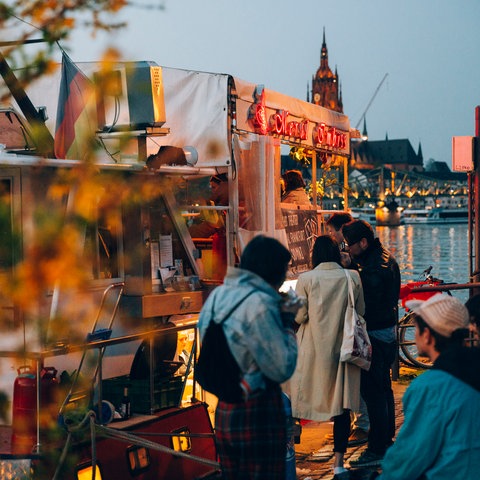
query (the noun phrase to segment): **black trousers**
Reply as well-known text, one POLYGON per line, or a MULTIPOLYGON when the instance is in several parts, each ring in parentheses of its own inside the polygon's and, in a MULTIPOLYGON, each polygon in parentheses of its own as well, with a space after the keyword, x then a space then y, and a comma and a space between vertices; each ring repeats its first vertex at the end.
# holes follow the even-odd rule
POLYGON ((362 370, 361 375, 361 394, 366 404, 370 422, 370 428, 368 440, 368 449, 377 454, 383 455, 388 447, 392 444, 393 438, 395 434, 395 414, 394 397, 391 383, 390 370, 395 358, 397 346, 397 342, 386 343, 371 337, 372 349, 372 363, 369 371, 362 370))
POLYGON ((348 444, 348 440, 350 433, 350 409, 345 409, 343 413, 340 415, 333 417, 333 427, 334 445, 333 452, 345 453, 347 449, 348 444))

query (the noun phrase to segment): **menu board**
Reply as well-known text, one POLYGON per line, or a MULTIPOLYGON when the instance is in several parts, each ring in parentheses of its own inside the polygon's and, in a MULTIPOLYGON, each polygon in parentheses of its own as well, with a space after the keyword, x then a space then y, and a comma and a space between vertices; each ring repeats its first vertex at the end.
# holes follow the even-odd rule
POLYGON ((290 271, 292 275, 296 277, 301 273, 311 269, 311 253, 318 231, 318 220, 316 210, 298 209, 286 209, 282 208, 282 212, 288 243, 288 247, 292 256, 292 265, 290 271))

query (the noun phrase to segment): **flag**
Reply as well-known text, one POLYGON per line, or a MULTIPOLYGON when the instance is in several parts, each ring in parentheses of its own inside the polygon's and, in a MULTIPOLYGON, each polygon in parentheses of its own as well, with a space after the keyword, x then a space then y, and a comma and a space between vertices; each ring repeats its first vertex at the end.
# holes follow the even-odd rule
POLYGON ((83 73, 68 56, 64 51, 62 57, 62 71, 57 111, 54 148, 56 159, 73 159, 84 160, 91 150, 96 127, 95 112, 95 103, 94 84, 83 73))

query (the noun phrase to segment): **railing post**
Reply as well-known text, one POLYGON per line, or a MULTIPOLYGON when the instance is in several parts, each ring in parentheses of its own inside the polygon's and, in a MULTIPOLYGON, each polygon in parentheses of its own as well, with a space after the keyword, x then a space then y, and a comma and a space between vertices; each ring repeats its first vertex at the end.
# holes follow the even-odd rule
POLYGON ((400 363, 399 356, 399 336, 398 331, 399 333, 398 324, 399 319, 398 316, 398 306, 396 309, 397 320, 395 328, 396 330, 396 334, 397 344, 396 353, 394 361, 392 365, 392 380, 396 382, 399 378, 400 363))

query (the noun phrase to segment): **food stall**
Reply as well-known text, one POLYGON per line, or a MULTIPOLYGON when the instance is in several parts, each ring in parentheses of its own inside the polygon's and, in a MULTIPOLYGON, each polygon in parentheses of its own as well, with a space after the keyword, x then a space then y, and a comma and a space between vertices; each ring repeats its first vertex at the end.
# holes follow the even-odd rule
MULTIPOLYGON (((211 426, 205 405, 199 407, 191 368, 196 348, 195 323, 207 294, 222 280, 226 265, 235 265, 245 244, 259 232, 277 238, 293 252, 292 278, 308 268, 310 251, 323 216, 316 207, 280 203, 281 145, 304 147, 310 151, 314 181, 317 162, 345 165, 350 152, 350 129, 348 117, 227 75, 172 69, 142 61, 142 65, 120 64, 114 68, 114 91, 96 91, 98 152, 92 168, 75 159, 37 157, 34 149, 8 145, 0 155, 0 171, 2 220, 10 250, 1 251, 2 278, 14 278, 21 271, 36 271, 28 296, 34 298, 25 309, 16 298, 2 297, 2 333, 8 340, 1 351, 3 375, 1 389, 11 393, 19 368, 27 363, 32 367, 21 379, 35 380, 36 396, 29 405, 32 419, 26 441, 16 453, 4 446, 0 460, 24 457, 34 462, 43 458, 45 437, 40 419, 44 406, 39 391, 42 371, 79 372, 85 352, 94 352, 89 374, 95 381, 97 415, 102 415, 102 388, 113 404, 114 415, 127 381, 131 382, 133 365, 149 364, 148 378, 139 378, 140 383, 128 383, 132 395, 148 394, 149 401, 135 412, 143 418, 116 423, 115 430, 133 432, 146 426, 160 435, 168 430, 160 453, 144 439, 138 448, 105 446, 97 451, 106 471, 150 478, 192 478, 196 475, 215 475, 215 456, 211 426), (83 279, 82 289, 65 275, 60 281, 44 273, 42 264, 34 266, 44 233, 53 218, 62 229, 74 232, 45 256, 53 257, 64 249, 83 260, 71 276, 83 279), (191 236, 188 225, 206 212, 214 213, 225 221, 217 238, 191 236), (228 202, 212 205, 201 200, 208 195, 208 179, 224 173, 228 181, 228 202), (164 115, 156 113, 145 121, 131 105, 156 104, 163 101, 164 115), (168 373, 169 383, 161 390, 155 389, 155 375, 168 373), (136 83, 139 67, 149 82, 147 92, 136 83), (90 182, 85 189, 77 180, 88 173, 90 182), (129 463, 124 468, 115 462, 121 455, 129 463), (175 364, 183 354, 185 370, 175 364), (187 352, 179 345, 179 338, 188 345, 187 352), (176 377, 181 375, 183 383, 179 390, 176 377), (154 371, 159 362, 166 370, 154 371), (191 468, 192 461, 201 467, 191 468)), ((33 105, 48 110, 47 128, 54 131, 60 73, 36 83, 27 93, 33 105)), ((104 85, 99 64, 79 65, 94 85, 104 85)), ((23 139, 30 129, 20 114, 3 111, 8 124, 14 116, 19 122, 18 138, 23 139)), ((78 448, 87 471, 97 468, 85 441, 78 448)), ((66 398, 69 406, 77 391, 70 389, 66 398)), ((9 429, 0 429, 1 438, 10 437, 9 429)), ((55 263, 63 273, 64 263, 55 263)))

